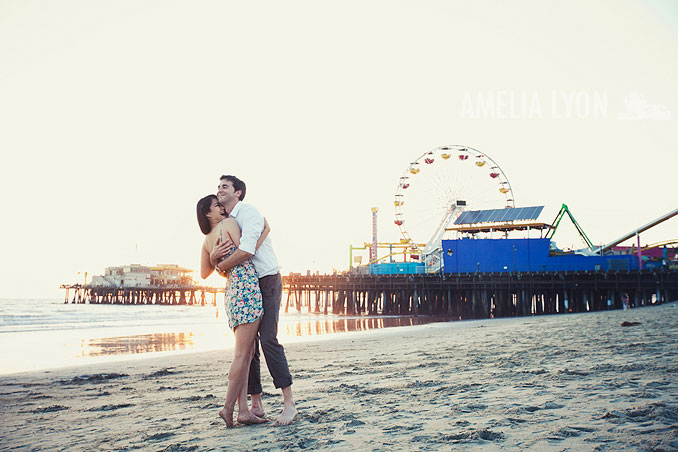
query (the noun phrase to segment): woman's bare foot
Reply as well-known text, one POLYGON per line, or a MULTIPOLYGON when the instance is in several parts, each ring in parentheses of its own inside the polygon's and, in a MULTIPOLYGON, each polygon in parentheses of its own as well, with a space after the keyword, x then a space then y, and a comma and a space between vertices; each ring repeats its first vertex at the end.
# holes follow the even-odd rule
POLYGON ((276 421, 275 425, 288 425, 294 422, 298 413, 294 404, 285 405, 281 414, 276 421))
POLYGON ((251 412, 243 414, 239 413, 237 417, 237 422, 244 425, 248 425, 259 424, 264 423, 269 421, 267 419, 263 419, 257 416, 251 412))
POLYGON ((234 427, 233 416, 233 410, 228 410, 224 407, 219 411, 219 415, 225 422, 228 428, 230 428, 234 427))

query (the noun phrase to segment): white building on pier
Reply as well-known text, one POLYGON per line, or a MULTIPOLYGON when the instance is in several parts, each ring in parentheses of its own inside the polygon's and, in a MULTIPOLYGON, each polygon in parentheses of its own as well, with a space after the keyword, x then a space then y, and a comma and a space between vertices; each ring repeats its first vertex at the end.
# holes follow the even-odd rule
POLYGON ((92 278, 91 286, 102 287, 119 287, 123 288, 142 287, 165 287, 195 285, 192 276, 193 270, 180 267, 175 264, 148 266, 136 264, 124 265, 126 266, 108 267, 105 270, 104 275, 97 275, 92 278))

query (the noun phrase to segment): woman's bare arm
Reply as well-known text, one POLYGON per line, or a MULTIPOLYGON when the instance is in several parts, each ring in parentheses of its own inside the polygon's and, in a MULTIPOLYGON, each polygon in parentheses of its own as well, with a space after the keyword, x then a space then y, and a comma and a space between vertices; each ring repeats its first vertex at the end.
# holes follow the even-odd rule
POLYGON ((264 228, 256 244, 256 248, 254 249, 258 250, 261 245, 264 241, 270 232, 271 229, 265 217, 264 219, 264 228))
POLYGON ((222 261, 217 264, 217 266, 220 272, 224 272, 233 267, 243 262, 253 254, 237 249, 240 244, 241 232, 239 227, 235 220, 229 221, 228 218, 221 223, 225 225, 224 232, 228 237, 223 237, 225 242, 229 237, 233 242, 236 249, 227 257, 222 261))
POLYGON ((202 279, 205 279, 211 275, 215 267, 210 263, 210 255, 209 251, 207 251, 206 247, 206 243, 204 243, 201 249, 201 257, 200 261, 201 263, 201 267, 200 271, 202 279))

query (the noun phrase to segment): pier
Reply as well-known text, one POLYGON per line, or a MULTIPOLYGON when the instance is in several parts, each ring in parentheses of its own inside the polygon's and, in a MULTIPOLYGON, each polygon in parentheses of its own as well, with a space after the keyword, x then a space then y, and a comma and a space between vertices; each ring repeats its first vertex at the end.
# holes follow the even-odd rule
POLYGON ((678 271, 643 271, 621 272, 608 271, 603 272, 559 272, 493 273, 379 275, 326 275, 314 276, 290 275, 283 278, 287 296, 283 300, 285 313, 291 309, 319 314, 368 315, 443 315, 458 319, 474 319, 622 309, 622 299, 627 293, 630 308, 678 300, 678 271))
POLYGON ((65 297, 65 303, 69 302, 70 294, 72 293, 71 303, 82 304, 86 303, 93 304, 113 304, 134 305, 138 304, 177 305, 199 305, 203 306, 209 303, 216 306, 217 293, 223 293, 225 289, 204 286, 186 285, 159 285, 132 287, 128 286, 122 287, 99 286, 76 284, 64 284, 59 287, 66 290, 65 297), (208 299, 211 294, 211 300, 208 299))
MULTIPOLYGON (((285 312, 348 315, 439 315, 457 319, 474 319, 622 309, 622 300, 627 294, 630 308, 678 300, 678 271, 645 271, 623 272, 558 272, 426 274, 380 275, 319 275, 303 276, 295 273, 283 277, 284 293, 282 302, 285 312)), ((137 305, 217 305, 217 294, 225 292, 223 288, 189 285, 128 287, 107 287, 75 284, 59 286, 66 290, 65 303, 73 303, 137 305)))

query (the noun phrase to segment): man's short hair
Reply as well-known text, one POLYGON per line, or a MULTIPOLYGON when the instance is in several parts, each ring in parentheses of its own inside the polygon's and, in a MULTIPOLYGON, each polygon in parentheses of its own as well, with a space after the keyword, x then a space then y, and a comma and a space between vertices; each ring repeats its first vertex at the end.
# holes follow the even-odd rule
POLYGON ((241 194, 239 198, 240 202, 244 200, 246 192, 246 184, 241 180, 235 176, 231 175, 222 175, 219 180, 225 180, 229 181, 233 185, 234 191, 241 191, 241 194))

